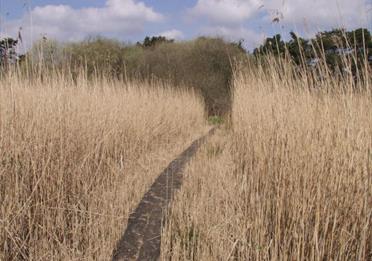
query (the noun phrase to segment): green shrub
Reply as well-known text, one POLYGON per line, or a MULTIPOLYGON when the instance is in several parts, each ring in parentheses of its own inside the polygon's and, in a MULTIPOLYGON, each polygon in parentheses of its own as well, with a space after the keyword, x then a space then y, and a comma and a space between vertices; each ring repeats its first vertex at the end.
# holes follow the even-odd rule
POLYGON ((124 72, 124 68, 123 55, 124 44, 117 41, 98 37, 95 38, 90 38, 84 41, 75 43, 67 44, 65 47, 65 53, 67 57, 70 67, 78 69, 85 68, 87 74, 90 75, 94 74, 114 76, 120 75, 124 72))

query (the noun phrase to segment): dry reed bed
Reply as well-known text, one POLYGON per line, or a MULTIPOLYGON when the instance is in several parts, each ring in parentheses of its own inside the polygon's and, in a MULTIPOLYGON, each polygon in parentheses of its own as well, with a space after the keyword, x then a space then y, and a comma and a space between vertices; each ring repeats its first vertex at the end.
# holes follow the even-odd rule
MULTIPOLYGON (((372 255, 372 93, 364 92, 360 93, 332 91, 339 83, 330 78, 316 84, 322 88, 309 90, 308 82, 303 79, 282 77, 278 70, 252 71, 236 75, 231 128, 221 131, 198 155, 187 169, 184 186, 177 197, 171 217, 163 230, 162 251, 162 260, 371 260, 372 255)), ((339 88, 350 89, 345 81, 339 88)))
POLYGON ((193 140, 204 127, 203 105, 197 95, 189 92, 175 91, 166 86, 155 84, 148 86, 139 83, 127 84, 102 80, 89 82, 81 78, 75 84, 65 76, 55 76, 42 80, 28 81, 15 77, 0 81, 0 260, 108 260, 116 243, 124 230, 128 216, 161 169, 193 140))

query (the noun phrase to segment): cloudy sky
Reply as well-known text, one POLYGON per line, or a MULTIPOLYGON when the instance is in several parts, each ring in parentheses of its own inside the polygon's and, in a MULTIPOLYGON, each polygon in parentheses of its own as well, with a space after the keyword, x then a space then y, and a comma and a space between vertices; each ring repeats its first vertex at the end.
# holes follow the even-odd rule
POLYGON ((179 40, 186 40, 202 35, 220 36, 230 40, 244 39, 246 47, 250 49, 263 41, 264 37, 277 33, 287 34, 291 30, 308 37, 318 31, 342 26, 351 29, 361 26, 371 28, 372 0, 0 0, 0 27, 1 35, 17 36, 19 28, 22 28, 22 35, 26 44, 42 37, 52 38, 63 41, 76 41, 91 36, 99 35, 130 42, 134 42, 142 39, 147 35, 162 35, 179 40), (272 23, 274 18, 279 18, 279 23, 272 23))

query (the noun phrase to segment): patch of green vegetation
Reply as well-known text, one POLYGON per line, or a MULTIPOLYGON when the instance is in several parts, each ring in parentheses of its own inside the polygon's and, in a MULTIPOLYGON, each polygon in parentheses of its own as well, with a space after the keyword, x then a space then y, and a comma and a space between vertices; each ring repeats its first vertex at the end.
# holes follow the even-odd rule
POLYGON ((222 117, 217 115, 213 115, 215 116, 210 116, 208 119, 208 123, 214 125, 220 125, 224 123, 222 122, 224 122, 222 117))

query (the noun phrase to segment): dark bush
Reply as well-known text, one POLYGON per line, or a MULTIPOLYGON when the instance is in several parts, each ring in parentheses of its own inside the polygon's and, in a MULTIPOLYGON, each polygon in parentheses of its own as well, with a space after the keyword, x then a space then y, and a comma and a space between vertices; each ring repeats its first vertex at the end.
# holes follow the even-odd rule
POLYGON ((175 86, 190 86, 201 92, 204 98, 209 114, 223 114, 229 111, 230 107, 230 84, 232 77, 232 65, 237 59, 241 59, 246 54, 238 46, 225 42, 221 39, 202 38, 193 41, 178 43, 170 43, 162 44, 151 50, 145 50, 141 59, 141 63, 137 68, 143 78, 153 77, 168 80, 175 86))

